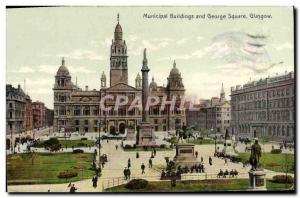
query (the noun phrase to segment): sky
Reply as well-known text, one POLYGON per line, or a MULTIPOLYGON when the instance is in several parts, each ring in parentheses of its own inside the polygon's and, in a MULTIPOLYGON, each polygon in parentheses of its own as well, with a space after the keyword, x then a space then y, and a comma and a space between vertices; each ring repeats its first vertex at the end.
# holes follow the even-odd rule
POLYGON ((294 42, 293 11, 292 7, 131 7, 69 7, 22 8, 6 10, 6 82, 16 87, 19 83, 24 90, 24 79, 26 83, 25 92, 29 94, 33 101, 39 100, 44 102, 48 108, 53 108, 53 93, 54 77, 61 63, 61 58, 65 57, 66 65, 70 72, 74 83, 76 78, 79 87, 84 88, 87 84, 90 89, 100 89, 100 77, 104 70, 109 83, 109 65, 110 47, 119 12, 123 34, 128 50, 128 64, 129 84, 134 86, 134 80, 142 65, 143 49, 147 47, 148 65, 150 69, 149 79, 154 78, 158 85, 166 85, 168 76, 175 60, 182 77, 187 97, 195 103, 200 99, 207 99, 219 95, 222 83, 223 83, 227 99, 230 99, 230 87, 247 83, 248 81, 283 74, 294 70, 294 42), (194 16, 194 18, 171 18, 170 14, 177 15, 194 16), (270 18, 251 18, 251 14, 272 16, 270 18), (149 16, 167 15, 167 18, 146 18, 145 13, 149 16), (246 15, 246 18, 229 18, 229 15, 246 15), (226 18, 220 17, 226 14, 226 18))

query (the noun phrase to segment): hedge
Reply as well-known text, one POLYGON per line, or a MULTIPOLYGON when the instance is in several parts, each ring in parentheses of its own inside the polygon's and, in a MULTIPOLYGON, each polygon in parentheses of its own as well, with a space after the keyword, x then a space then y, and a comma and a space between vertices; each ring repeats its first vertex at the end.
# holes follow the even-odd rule
POLYGON ((72 172, 66 171, 64 172, 60 172, 58 176, 56 177, 61 178, 68 178, 75 177, 79 174, 76 172, 72 172))
POLYGON ((271 180, 275 183, 285 183, 292 184, 294 181, 293 177, 289 175, 285 176, 287 175, 275 175, 274 177, 273 175, 273 180, 271 180))
POLYGON ((134 179, 132 180, 125 185, 125 188, 132 189, 143 189, 147 187, 148 183, 148 181, 143 179, 134 179))

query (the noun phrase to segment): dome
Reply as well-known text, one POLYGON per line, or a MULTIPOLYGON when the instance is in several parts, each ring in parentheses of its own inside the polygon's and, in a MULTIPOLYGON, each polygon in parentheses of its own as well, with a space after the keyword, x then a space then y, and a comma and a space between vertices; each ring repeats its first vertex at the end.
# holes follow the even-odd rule
POLYGON ((179 75, 180 75, 180 73, 178 69, 177 67, 176 69, 176 62, 174 61, 172 70, 170 72, 170 76, 179 75))
POLYGON ((62 62, 62 64, 59 68, 56 74, 58 76, 70 76, 70 74, 66 66, 65 65, 65 61, 63 57, 62 62))
POLYGON ((150 83, 149 88, 151 90, 156 90, 157 89, 157 85, 155 81, 154 82, 154 78, 152 78, 152 82, 150 83))

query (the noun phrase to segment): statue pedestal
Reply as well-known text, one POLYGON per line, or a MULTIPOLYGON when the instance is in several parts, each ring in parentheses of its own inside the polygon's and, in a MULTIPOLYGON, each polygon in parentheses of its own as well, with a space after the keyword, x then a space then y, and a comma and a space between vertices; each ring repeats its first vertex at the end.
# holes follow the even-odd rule
POLYGON ((194 154, 194 144, 182 143, 180 143, 176 145, 176 154, 175 159, 176 165, 186 166, 190 167, 196 164, 197 162, 197 160, 194 154))
POLYGON ((250 183, 249 188, 250 191, 263 191, 267 190, 266 187, 266 177, 265 179, 266 174, 264 170, 251 170, 247 173, 249 173, 249 179, 250 183))
POLYGON ((135 130, 136 129, 132 129, 128 128, 127 131, 126 140, 131 140, 129 141, 134 140, 136 139, 135 130))
POLYGON ((153 131, 151 123, 147 122, 141 122, 140 126, 139 135, 139 142, 137 146, 153 146, 157 146, 155 140, 155 138, 154 131, 153 131))

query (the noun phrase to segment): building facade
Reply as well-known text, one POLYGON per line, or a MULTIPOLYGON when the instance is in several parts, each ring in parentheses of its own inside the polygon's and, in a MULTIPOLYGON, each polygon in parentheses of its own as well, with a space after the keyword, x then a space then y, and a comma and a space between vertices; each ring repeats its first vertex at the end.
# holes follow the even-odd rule
POLYGON ((295 130, 294 126, 295 122, 294 120, 295 116, 295 106, 294 73, 290 72, 280 76, 270 77, 256 81, 249 82, 242 86, 238 85, 231 88, 231 123, 232 133, 240 137, 253 137, 255 132, 256 132, 257 137, 262 137, 274 140, 293 140, 295 130))
POLYGON ((25 100, 26 95, 25 94, 21 88, 19 84, 18 87, 19 88, 15 88, 11 85, 6 85, 6 134, 14 143, 15 136, 20 135, 25 131, 25 125, 26 127, 25 120, 25 112, 26 98, 25 100))
MULTIPOLYGON (((90 90, 86 86, 85 91, 72 83, 72 78, 69 71, 66 66, 64 58, 55 76, 54 93, 54 131, 85 132, 92 132, 103 131, 111 133, 119 132, 124 134, 126 127, 137 127, 140 123, 142 119, 141 109, 137 107, 130 108, 130 104, 137 98, 141 98, 142 90, 142 78, 138 72, 135 81, 135 86, 128 85, 128 78, 127 45, 123 37, 123 31, 118 18, 118 22, 115 28, 114 35, 110 49, 110 84, 107 86, 107 79, 105 73, 103 72, 100 79, 101 82, 99 90, 90 90), (128 96, 128 101, 125 105, 115 108, 116 101, 119 96, 128 96), (107 111, 104 110, 100 105, 111 110, 107 111), (109 96, 112 96, 109 99, 101 100, 109 96), (104 101, 101 105, 101 101, 104 101)), ((173 67, 167 79, 167 86, 157 86, 153 79, 149 86, 149 96, 159 96, 161 100, 157 105, 153 106, 149 109, 149 122, 151 122, 155 131, 162 131, 173 130, 176 126, 180 126, 186 122, 185 115, 185 111, 179 108, 178 99, 184 96, 185 90, 182 81, 181 73, 179 71, 174 61, 173 67), (177 95, 175 103, 175 109, 171 110, 169 105, 162 109, 160 105, 164 96, 168 100, 177 95)))
POLYGON ((45 128, 46 126, 46 108, 43 102, 37 101, 32 103, 33 120, 33 127, 34 129, 38 129, 45 128))
POLYGON ((209 100, 200 100, 200 104, 197 104, 193 106, 198 109, 196 110, 188 110, 187 113, 187 118, 188 126, 193 126, 199 129, 206 129, 211 131, 225 134, 227 128, 228 130, 230 126, 230 101, 226 100, 224 88, 222 83, 221 93, 220 91, 220 97, 213 97, 209 100))
POLYGON ((24 121, 25 127, 24 125, 25 131, 29 131, 33 130, 33 116, 32 101, 29 95, 26 95, 25 98, 25 123, 24 121))

